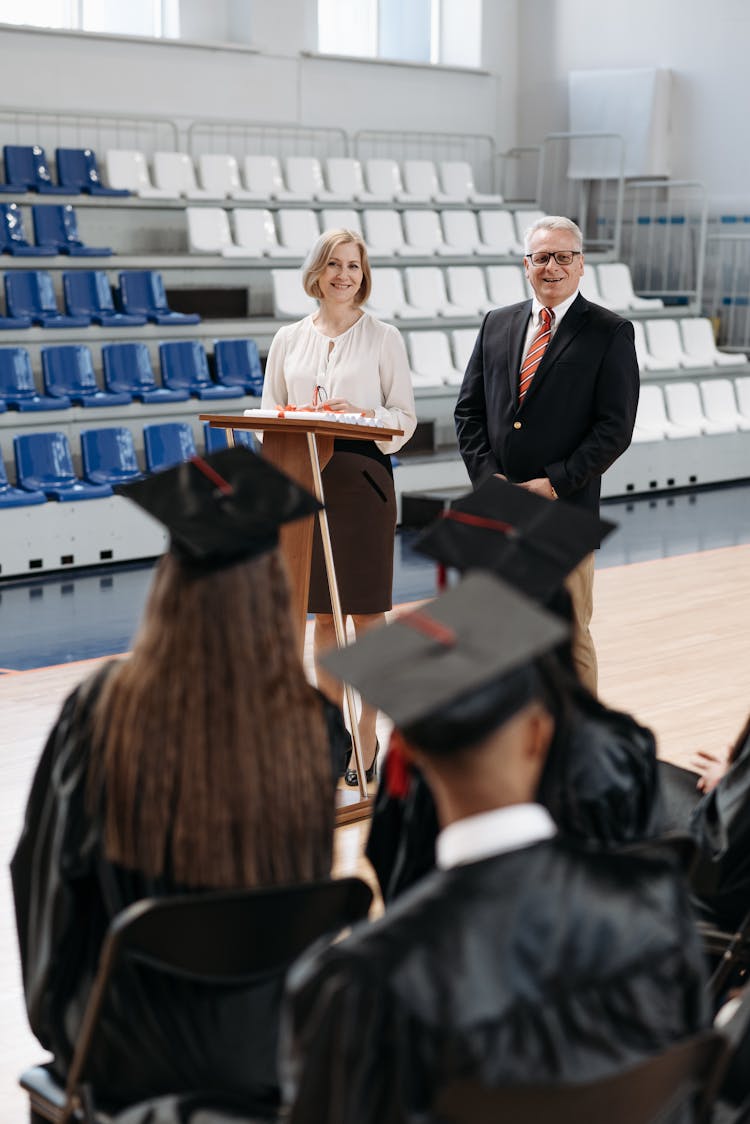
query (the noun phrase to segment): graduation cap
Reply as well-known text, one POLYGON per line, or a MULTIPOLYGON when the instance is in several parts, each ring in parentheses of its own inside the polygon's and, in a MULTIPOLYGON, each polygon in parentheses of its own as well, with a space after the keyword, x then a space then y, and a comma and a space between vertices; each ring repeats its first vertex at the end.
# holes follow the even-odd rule
POLYGON ((320 662, 339 678, 353 685, 369 703, 384 711, 415 744, 438 751, 467 745, 507 719, 537 693, 537 679, 530 667, 535 658, 552 649, 569 634, 566 624, 491 574, 477 571, 465 577, 458 585, 417 611, 405 613, 388 625, 368 631, 355 645, 325 653, 320 662), (430 744, 418 731, 435 727, 441 746, 430 744))
POLYGON ((170 535, 170 551, 187 564, 209 571, 271 551, 278 543, 280 525, 314 514, 322 506, 315 498, 267 461, 244 447, 234 447, 203 458, 196 456, 170 469, 132 483, 117 486, 114 490, 134 502, 168 528, 170 535))
POLYGON ((493 476, 484 481, 477 490, 454 501, 438 520, 424 531, 414 545, 414 549, 462 572, 471 569, 489 569, 537 600, 546 601, 581 560, 598 546, 617 525, 562 501, 549 500, 493 476))

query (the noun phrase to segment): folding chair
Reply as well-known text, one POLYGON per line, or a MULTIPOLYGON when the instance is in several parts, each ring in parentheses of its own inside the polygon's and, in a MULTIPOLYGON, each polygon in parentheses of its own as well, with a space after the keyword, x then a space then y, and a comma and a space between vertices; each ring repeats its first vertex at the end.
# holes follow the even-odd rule
MULTIPOLYGON (((201 1029, 200 1015, 217 996, 231 988, 237 995, 237 1012, 246 1012, 248 1033, 263 1020, 267 1049, 262 1057, 249 1053, 242 1074, 223 1056, 222 1043, 210 1040, 210 1031, 195 1035, 180 1043, 179 1075, 190 1074, 190 1085, 162 1089, 164 1093, 214 1092, 244 1095, 249 1112, 277 1114, 278 1098, 275 1062, 279 1004, 287 969, 312 942, 327 934, 334 935, 367 915, 372 897, 369 887, 355 877, 296 886, 185 895, 141 901, 127 907, 111 923, 101 951, 98 969, 84 1013, 64 1089, 43 1065, 26 1071, 19 1080, 38 1119, 60 1123, 75 1114, 85 1124, 101 1121, 99 1111, 134 1103, 140 1098, 128 1083, 128 1057, 116 1069, 97 1062, 125 1042, 138 1043, 145 1027, 118 1024, 117 996, 134 980, 147 983, 143 993, 157 1005, 161 996, 168 996, 170 1008, 195 1019, 195 1030, 201 1029), (114 1041, 107 1041, 106 1027, 114 1025, 114 1041)), ((157 1018, 149 1021, 149 1049, 138 1070, 149 1070, 152 1097, 177 1047, 157 1018)))
POLYGON ((240 386, 248 393, 258 396, 262 394, 264 378, 257 346, 254 340, 245 338, 232 340, 214 340, 215 377, 219 384, 231 386, 240 386))
POLYGON ((167 422, 147 425, 142 429, 147 470, 151 473, 164 470, 189 459, 196 454, 197 450, 191 425, 186 422, 167 422))
POLYGON ((32 491, 40 491, 50 498, 59 501, 69 501, 86 500, 110 496, 112 492, 110 485, 92 484, 81 480, 74 471, 69 443, 66 435, 61 432, 41 432, 14 436, 14 448, 17 482, 22 488, 32 491))
POLYGON ((693 1124, 707 1124, 726 1065, 728 1053, 726 1038, 713 1030, 694 1036, 631 1068, 599 1081, 577 1085, 506 1086, 490 1089, 472 1081, 457 1081, 446 1086, 437 1097, 432 1118, 433 1124, 497 1124, 501 1121, 541 1124, 653 1124, 664 1120, 667 1112, 694 1104, 693 1124))
POLYGON ((102 184, 98 168, 96 155, 90 148, 80 149, 56 148, 56 161, 59 183, 67 188, 70 193, 79 193, 115 197, 123 197, 131 195, 129 190, 106 187, 102 184))
POLYGON ((138 464, 132 432, 125 427, 111 427, 85 430, 80 433, 83 473, 84 477, 89 483, 115 485, 139 479, 143 474, 138 464))

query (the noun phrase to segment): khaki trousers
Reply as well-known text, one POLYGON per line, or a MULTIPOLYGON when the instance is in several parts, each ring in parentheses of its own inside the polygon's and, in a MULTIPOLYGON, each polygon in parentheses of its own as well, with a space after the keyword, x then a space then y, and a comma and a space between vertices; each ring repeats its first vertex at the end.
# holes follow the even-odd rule
POLYGON ((570 573, 565 581, 565 585, 571 597, 573 613, 572 651, 574 664, 582 682, 593 695, 597 696, 598 678, 597 656, 589 628, 593 610, 594 556, 592 552, 570 573))

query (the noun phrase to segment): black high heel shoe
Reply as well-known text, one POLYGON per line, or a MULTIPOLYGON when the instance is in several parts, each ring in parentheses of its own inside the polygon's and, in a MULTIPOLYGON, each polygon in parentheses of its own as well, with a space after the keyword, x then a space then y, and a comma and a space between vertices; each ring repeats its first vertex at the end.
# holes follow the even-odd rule
MULTIPOLYGON (((366 769, 365 776, 367 782, 371 782, 375 779, 377 770, 377 763, 379 752, 379 743, 376 738, 375 753, 371 765, 366 769)), ((358 787, 358 775, 356 769, 350 768, 346 768, 344 775, 344 780, 345 784, 351 787, 358 787)))

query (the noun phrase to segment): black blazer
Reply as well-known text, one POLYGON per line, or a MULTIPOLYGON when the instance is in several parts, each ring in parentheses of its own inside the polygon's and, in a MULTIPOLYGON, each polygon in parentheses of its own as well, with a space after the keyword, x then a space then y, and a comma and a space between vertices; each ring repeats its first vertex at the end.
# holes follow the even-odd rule
POLYGON ((455 419, 460 451, 474 485, 499 471, 514 483, 547 476, 560 498, 598 514, 601 474, 625 451, 631 440, 639 394, 639 374, 632 323, 584 298, 579 294, 565 315, 544 356, 520 408, 518 404, 518 374, 532 305, 530 300, 489 312, 483 322, 457 399, 455 419))

